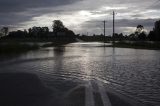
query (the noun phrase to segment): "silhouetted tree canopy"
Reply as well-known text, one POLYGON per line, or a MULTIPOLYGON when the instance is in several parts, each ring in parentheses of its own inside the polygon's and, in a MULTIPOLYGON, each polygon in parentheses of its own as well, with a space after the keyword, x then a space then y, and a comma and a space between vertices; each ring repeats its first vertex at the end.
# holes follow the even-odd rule
POLYGON ((143 25, 138 25, 135 32, 135 39, 140 40, 146 40, 147 36, 145 30, 144 32, 144 28, 143 25))
POLYGON ((2 33, 6 36, 8 34, 9 28, 7 27, 3 27, 1 30, 2 33))
POLYGON ((138 35, 138 40, 146 40, 147 36, 145 32, 144 31, 138 35))
POLYGON ((160 41, 160 20, 158 21, 156 21, 152 32, 151 30, 148 36, 149 40, 156 41, 160 41))
POLYGON ((34 27, 28 29, 29 35, 32 36, 44 36, 49 33, 49 28, 47 27, 38 27, 34 26, 34 27))
POLYGON ((63 22, 59 20, 54 20, 53 23, 52 27, 54 35, 58 37, 75 37, 75 33, 64 26, 63 22))
MULTIPOLYGON (((40 39, 43 38, 53 38, 57 39, 58 38, 67 39, 69 38, 70 40, 74 40, 75 36, 76 37, 74 32, 71 30, 70 30, 63 25, 62 21, 58 20, 55 20, 52 27, 53 27, 53 32, 49 32, 49 28, 47 27, 39 27, 35 26, 31 28, 28 29, 28 33, 27 30, 21 31, 22 30, 13 31, 8 34, 10 35, 4 38, 27 38, 25 37, 30 38, 37 38, 35 39, 40 38, 40 39)), ((6 33, 8 32, 6 31, 4 27, 3 32, 6 33)))
POLYGON ((156 40, 156 36, 154 32, 155 31, 150 31, 148 37, 149 40, 154 41, 156 40))
POLYGON ((16 38, 24 38, 27 34, 27 32, 19 30, 15 31, 13 31, 9 33, 9 37, 16 38))
POLYGON ((58 32, 62 31, 66 28, 65 27, 62 22, 63 21, 58 20, 54 20, 53 22, 52 29, 53 27, 53 32, 57 33, 58 32))
POLYGON ((160 40, 160 20, 155 22, 154 30, 153 30, 155 34, 155 38, 158 40, 160 40))
POLYGON ((144 31, 144 27, 142 25, 138 25, 136 31, 135 32, 137 35, 142 33, 144 31))

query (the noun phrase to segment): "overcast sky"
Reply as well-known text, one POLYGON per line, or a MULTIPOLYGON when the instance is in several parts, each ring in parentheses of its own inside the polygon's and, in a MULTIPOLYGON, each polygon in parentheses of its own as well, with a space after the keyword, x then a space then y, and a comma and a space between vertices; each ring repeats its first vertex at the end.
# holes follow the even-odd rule
POLYGON ((66 27, 72 30, 76 33, 85 34, 88 32, 90 34, 96 33, 97 34, 103 33, 103 22, 101 22, 105 20, 107 21, 106 25, 106 29, 107 35, 111 34, 112 32, 112 11, 114 10, 116 13, 116 19, 115 23, 116 27, 116 32, 119 33, 121 32, 127 34, 132 33, 135 29, 138 24, 140 24, 144 26, 147 30, 151 30, 153 28, 154 24, 155 21, 159 20, 160 14, 160 0, 0 0, 0 27, 7 26, 12 30, 22 29, 28 29, 29 27, 38 26, 47 26, 51 29, 52 21, 58 19, 62 21, 66 27))

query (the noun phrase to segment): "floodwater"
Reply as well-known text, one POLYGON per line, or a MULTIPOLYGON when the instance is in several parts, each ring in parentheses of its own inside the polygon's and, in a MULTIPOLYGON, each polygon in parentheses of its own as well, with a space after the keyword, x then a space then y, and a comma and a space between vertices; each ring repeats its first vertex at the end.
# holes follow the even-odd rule
POLYGON ((121 48, 103 47, 104 43, 91 42, 93 43, 74 43, 66 45, 63 47, 54 47, 42 48, 39 50, 33 51, 20 55, 8 57, 1 58, 0 63, 0 72, 29 72, 37 74, 44 82, 47 86, 59 89, 63 93, 75 86, 77 84, 81 84, 88 81, 93 80, 97 80, 103 83, 104 85, 109 87, 120 93, 134 98, 148 105, 155 106, 160 106, 160 50, 147 50, 135 49, 121 48))

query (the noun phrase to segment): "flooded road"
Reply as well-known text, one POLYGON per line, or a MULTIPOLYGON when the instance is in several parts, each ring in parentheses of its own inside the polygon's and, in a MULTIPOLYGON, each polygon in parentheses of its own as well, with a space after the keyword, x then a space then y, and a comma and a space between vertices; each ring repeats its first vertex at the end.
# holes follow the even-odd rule
POLYGON ((63 47, 53 47, 43 48, 37 51, 33 51, 20 55, 7 58, 1 58, 0 63, 0 72, 25 72, 34 73, 38 75, 49 87, 57 88, 59 90, 63 93, 70 90, 73 86, 82 84, 88 81, 95 80, 102 82, 106 86, 122 94, 127 95, 136 99, 148 105, 153 106, 160 106, 160 50, 145 50, 135 49, 121 48, 103 47, 99 47, 105 45, 102 43, 91 42, 93 43, 74 43, 66 45, 63 47))

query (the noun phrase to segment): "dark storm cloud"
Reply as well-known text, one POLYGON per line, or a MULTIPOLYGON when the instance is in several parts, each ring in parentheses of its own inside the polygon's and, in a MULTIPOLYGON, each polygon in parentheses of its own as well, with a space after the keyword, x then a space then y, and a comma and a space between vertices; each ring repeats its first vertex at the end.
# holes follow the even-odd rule
MULTIPOLYGON (((146 0, 141 1, 139 0, 96 0, 44 0, 0 0, 0 26, 17 26, 20 28, 26 28, 31 27, 34 25, 46 25, 50 25, 45 23, 52 21, 52 16, 54 20, 55 19, 60 19, 68 24, 77 23, 76 21, 81 21, 77 24, 81 24, 82 28, 82 29, 86 29, 90 28, 94 29, 98 28, 99 29, 103 29, 103 23, 102 21, 106 19, 107 20, 106 27, 107 29, 112 28, 112 11, 115 10, 117 14, 116 17, 116 25, 117 31, 120 30, 122 31, 122 28, 126 27, 135 27, 139 24, 143 25, 144 27, 148 27, 153 28, 154 24, 154 22, 158 20, 159 12, 158 12, 160 8, 160 0, 152 0, 154 1, 146 0), (102 22, 94 22, 86 23, 88 22, 83 23, 83 20, 91 20, 91 21, 99 20, 102 22)), ((71 29, 74 27, 70 27, 71 29)), ((74 25, 69 25, 72 26, 74 25)))
POLYGON ((9 14, 5 14, 1 15, 0 13, 1 20, 0 18, 0 24, 3 25, 14 25, 12 24, 23 22, 31 18, 33 16, 25 16, 21 15, 21 16, 11 13, 9 14))
POLYGON ((11 25, 15 25, 19 23, 31 20, 33 17, 42 15, 46 13, 54 12, 56 13, 61 10, 55 10, 55 11, 48 8, 52 8, 67 5, 72 4, 76 2, 80 1, 82 0, 0 0, 0 25, 3 26, 11 25))
POLYGON ((40 8, 51 7, 55 7, 63 5, 71 4, 75 2, 79 1, 81 0, 0 0, 0 13, 3 13, 10 12, 8 13, 12 12, 16 12, 25 11, 32 8, 40 8))

